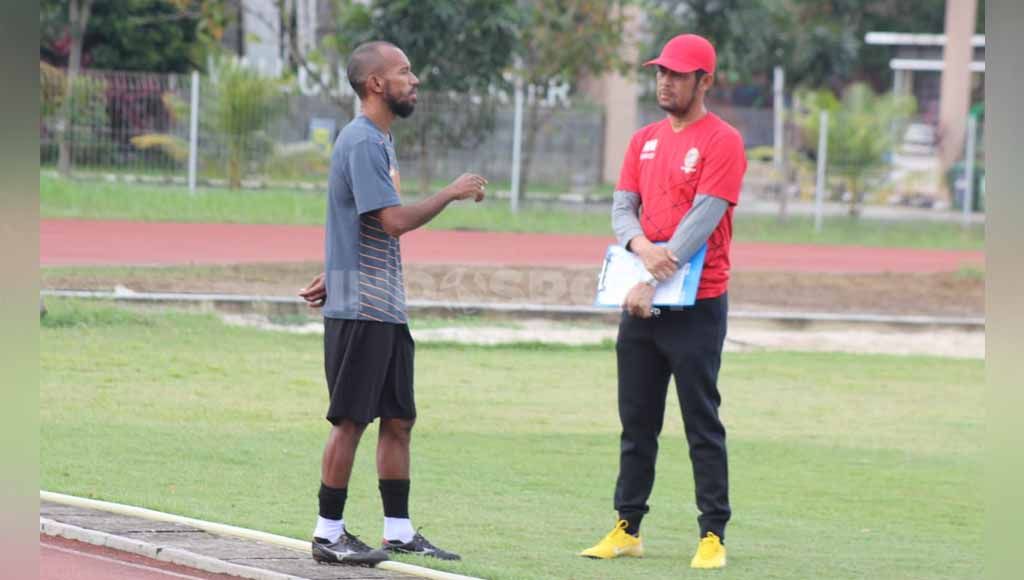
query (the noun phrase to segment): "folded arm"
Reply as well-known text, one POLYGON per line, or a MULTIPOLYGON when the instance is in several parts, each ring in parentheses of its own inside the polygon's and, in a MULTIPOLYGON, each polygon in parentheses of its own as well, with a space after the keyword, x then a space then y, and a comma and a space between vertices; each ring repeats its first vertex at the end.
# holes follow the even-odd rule
POLYGON ((666 246, 680 261, 688 261, 709 238, 716 228, 729 207, 729 203, 724 199, 708 195, 699 194, 695 197, 693 205, 680 222, 666 246))
POLYGON ((611 216, 613 230, 620 245, 630 250, 630 242, 638 236, 644 236, 639 219, 639 208, 641 204, 639 194, 632 192, 619 190, 614 192, 611 216))

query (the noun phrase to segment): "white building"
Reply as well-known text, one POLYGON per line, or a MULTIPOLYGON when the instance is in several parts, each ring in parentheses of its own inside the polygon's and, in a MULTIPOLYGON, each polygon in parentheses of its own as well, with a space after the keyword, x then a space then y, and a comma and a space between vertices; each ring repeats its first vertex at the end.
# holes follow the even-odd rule
POLYGON ((239 10, 225 35, 224 42, 235 54, 256 68, 269 74, 279 75, 289 61, 295 48, 304 54, 315 48, 320 38, 330 33, 333 25, 331 14, 331 0, 283 0, 285 15, 278 8, 278 0, 241 0, 239 10), (291 27, 286 26, 286 22, 293 23, 291 27))

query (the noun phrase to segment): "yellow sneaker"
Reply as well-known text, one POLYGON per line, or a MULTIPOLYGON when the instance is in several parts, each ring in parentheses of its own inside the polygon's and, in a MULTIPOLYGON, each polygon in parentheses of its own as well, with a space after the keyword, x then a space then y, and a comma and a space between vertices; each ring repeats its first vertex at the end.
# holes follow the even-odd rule
POLYGON ((706 536, 700 540, 696 553, 691 561, 691 568, 711 569, 712 568, 721 568, 726 566, 726 549, 718 536, 711 532, 707 532, 706 536))
POLYGON ((625 530, 629 524, 624 520, 619 520, 611 532, 606 535, 598 544, 579 553, 580 556, 599 559, 613 559, 621 556, 642 557, 644 552, 642 540, 629 534, 625 530))

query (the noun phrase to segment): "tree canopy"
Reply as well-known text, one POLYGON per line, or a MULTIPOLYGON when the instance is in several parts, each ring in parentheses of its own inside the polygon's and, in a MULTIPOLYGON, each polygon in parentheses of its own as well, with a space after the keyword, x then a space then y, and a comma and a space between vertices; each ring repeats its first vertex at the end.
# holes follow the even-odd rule
MULTIPOLYGON (((200 37, 198 27, 200 20, 198 13, 184 9, 170 0, 106 0, 93 3, 88 25, 84 34, 82 64, 88 68, 153 72, 185 72, 204 67, 207 45, 200 37)), ((40 45, 40 58, 58 66, 66 66, 69 54, 70 41, 66 0, 41 0, 40 7, 41 40, 40 45)))
MULTIPOLYGON (((894 0, 642 0, 649 17, 651 41, 646 48, 648 55, 654 54, 671 37, 684 32, 694 32, 708 37, 715 45, 719 55, 720 75, 724 80, 739 83, 769 83, 772 66, 783 65, 790 85, 809 87, 828 87, 836 91, 851 81, 863 80, 880 89, 891 81, 887 61, 891 56, 884 48, 865 45, 864 38, 868 31, 886 31, 918 33, 940 33, 944 30, 945 0, 920 0, 913 2, 894 0)), ((978 32, 984 32, 984 0, 978 0, 978 32)))

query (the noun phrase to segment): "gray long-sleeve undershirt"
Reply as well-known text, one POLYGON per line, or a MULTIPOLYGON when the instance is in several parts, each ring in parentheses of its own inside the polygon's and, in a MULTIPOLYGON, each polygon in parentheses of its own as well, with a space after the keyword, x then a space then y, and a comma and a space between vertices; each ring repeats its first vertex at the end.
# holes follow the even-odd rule
MULTIPOLYGON (((728 208, 729 203, 725 199, 698 193, 690 210, 684 215, 666 246, 681 262, 685 262, 706 242, 717 226, 728 208)), ((612 226, 620 245, 628 248, 628 242, 638 235, 644 235, 639 219, 640 197, 637 193, 619 190, 614 193, 612 209, 612 226)))

